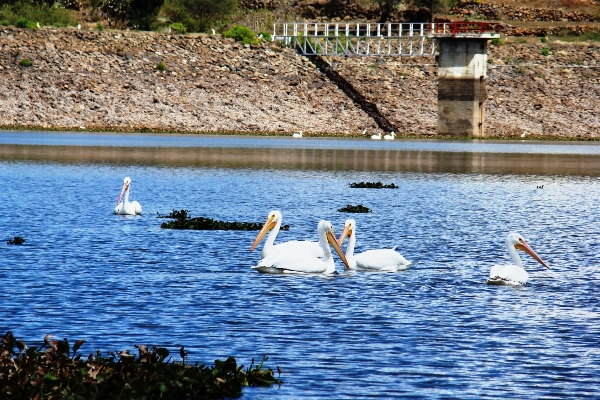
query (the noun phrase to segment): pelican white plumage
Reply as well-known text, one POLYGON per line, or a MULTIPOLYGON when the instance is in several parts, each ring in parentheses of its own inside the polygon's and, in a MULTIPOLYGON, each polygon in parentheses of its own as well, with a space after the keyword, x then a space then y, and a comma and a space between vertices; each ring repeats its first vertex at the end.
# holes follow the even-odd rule
POLYGON ((130 177, 125 177, 123 185, 121 191, 117 200, 117 205, 114 210, 114 214, 123 215, 138 215, 142 214, 142 207, 137 201, 129 202, 130 185, 131 181, 130 177), (120 200, 123 199, 123 201, 120 200))
POLYGON ((391 140, 395 139, 395 135, 396 135, 394 131, 390 132, 392 133, 387 134, 384 136, 384 140, 391 140))
POLYGON ((354 219, 347 219, 344 228, 338 240, 338 244, 341 246, 345 237, 349 237, 345 255, 348 261, 349 269, 353 269, 367 271, 382 271, 393 272, 407 269, 412 263, 406 259, 394 249, 379 249, 369 250, 360 254, 354 255, 354 249, 356 242, 356 223, 354 219))
POLYGON ((335 238, 332 225, 329 221, 321 220, 318 225, 319 241, 324 254, 323 260, 319 258, 300 252, 279 252, 272 256, 262 259, 258 265, 251 267, 262 273, 279 274, 333 274, 335 271, 335 264, 329 244, 333 247, 344 263, 348 268, 348 262, 337 242, 335 238))
POLYGON ((509 253, 514 263, 514 264, 495 265, 491 267, 489 278, 485 284, 500 285, 522 285, 526 283, 528 279, 528 274, 523 267, 522 261, 516 250, 522 250, 528 254, 545 267, 551 269, 535 252, 526 242, 524 238, 519 233, 509 233, 505 241, 509 253))
POLYGON ((320 258, 324 257, 323 249, 318 242, 308 241, 288 241, 274 246, 274 242, 280 229, 282 221, 282 216, 281 212, 277 210, 274 210, 269 213, 267 220, 257 235, 249 251, 253 251, 260 242, 267 232, 271 230, 266 240, 261 253, 261 258, 266 258, 274 255, 280 252, 284 253, 297 252, 320 258))
POLYGON ((303 135, 302 131, 298 131, 300 132, 294 132, 292 135, 293 138, 302 138, 303 136, 303 135))
POLYGON ((379 132, 377 133, 372 135, 371 138, 372 139, 377 140, 381 140, 382 136, 383 135, 379 132))

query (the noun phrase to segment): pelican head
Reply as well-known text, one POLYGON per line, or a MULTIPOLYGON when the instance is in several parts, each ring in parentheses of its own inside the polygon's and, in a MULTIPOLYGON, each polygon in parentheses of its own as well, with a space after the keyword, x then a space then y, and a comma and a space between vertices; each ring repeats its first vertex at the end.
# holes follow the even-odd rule
MULTIPOLYGON (((328 243, 331 245, 343 262, 346 268, 351 269, 345 255, 339 245, 335 238, 333 227, 330 222, 325 220, 320 220, 318 227, 318 231, 320 236, 324 234, 328 243)), ((322 243, 322 247, 326 246, 322 243)))
POLYGON ((257 235, 255 240, 251 246, 250 251, 253 251, 260 242, 265 235, 279 223, 282 221, 282 216, 281 212, 277 210, 274 210, 269 213, 267 220, 257 235))
POLYGON ((511 249, 521 250, 528 254, 542 265, 549 269, 551 269, 535 252, 526 242, 524 238, 520 234, 512 232, 507 235, 506 242, 507 246, 512 253, 511 249))
POLYGON ((129 177, 125 177, 124 180, 124 182, 121 191, 119 195, 116 203, 119 204, 121 201, 123 194, 128 190, 130 186, 131 180, 129 177))
POLYGON ((344 228, 337 242, 340 247, 346 237, 351 237, 356 228, 356 223, 354 219, 349 219, 347 220, 346 220, 344 228))

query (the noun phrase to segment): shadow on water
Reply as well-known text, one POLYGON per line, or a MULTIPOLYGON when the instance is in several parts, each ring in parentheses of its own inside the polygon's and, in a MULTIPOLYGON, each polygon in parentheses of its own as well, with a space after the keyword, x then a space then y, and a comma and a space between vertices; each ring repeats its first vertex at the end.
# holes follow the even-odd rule
POLYGON ((204 167, 297 170, 376 171, 405 171, 434 173, 439 172, 462 173, 506 174, 569 175, 600 176, 600 156, 591 154, 571 154, 464 152, 443 152, 424 150, 376 150, 354 149, 295 149, 265 148, 137 147, 14 145, 0 145, 0 160, 20 160, 65 163, 91 163, 179 167, 204 167))

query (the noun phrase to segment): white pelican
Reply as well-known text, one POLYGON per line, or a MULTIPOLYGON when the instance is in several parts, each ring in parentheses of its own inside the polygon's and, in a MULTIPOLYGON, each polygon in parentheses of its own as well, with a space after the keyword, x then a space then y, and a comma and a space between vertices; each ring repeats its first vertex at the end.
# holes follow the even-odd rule
POLYGON ((129 202, 129 192, 131 180, 129 177, 125 177, 123 185, 121 191, 117 200, 117 205, 114 210, 114 214, 125 215, 137 215, 142 214, 142 207, 137 201, 129 202), (120 200, 123 198, 123 201, 120 200))
POLYGON ((298 131, 300 132, 294 132, 292 136, 294 138, 302 138, 302 131, 298 131))
POLYGON ((393 272, 407 269, 412 263, 406 259, 394 249, 383 249, 369 250, 360 254, 354 255, 354 249, 356 241, 356 223, 354 219, 348 219, 345 223, 344 229, 338 240, 338 244, 341 246, 345 237, 349 235, 349 239, 346 251, 346 257, 348 261, 349 269, 355 269, 367 271, 384 271, 393 272))
POLYGON ((395 133, 393 130, 390 134, 386 134, 384 137, 384 140, 391 140, 395 139, 395 133))
POLYGON ((371 136, 371 139, 378 140, 380 140, 382 137, 381 133, 379 132, 371 136))
POLYGON ((521 235, 517 233, 509 233, 506 239, 506 244, 509 253, 515 265, 511 264, 499 265, 495 265, 491 267, 489 279, 486 282, 486 284, 499 285, 521 285, 526 283, 528 279, 528 274, 523 267, 522 262, 516 250, 522 250, 531 256, 537 261, 548 269, 550 268, 529 246, 521 235))
POLYGON ((329 221, 321 220, 318 225, 319 241, 325 257, 322 259, 300 252, 279 252, 274 255, 261 260, 258 265, 251 267, 262 273, 280 274, 287 273, 304 274, 308 273, 317 274, 331 274, 335 272, 335 265, 329 245, 330 243, 348 268, 348 263, 341 249, 336 241, 331 223, 329 221))
POLYGON ((266 258, 274 255, 279 252, 289 253, 290 252, 298 252, 315 257, 321 258, 324 256, 323 249, 318 242, 306 241, 290 241, 275 245, 274 244, 275 239, 280 229, 282 220, 282 213, 276 210, 274 210, 269 213, 267 220, 262 228, 257 235, 255 240, 251 246, 250 251, 253 251, 268 231, 272 230, 266 240, 261 253, 261 258, 266 258))

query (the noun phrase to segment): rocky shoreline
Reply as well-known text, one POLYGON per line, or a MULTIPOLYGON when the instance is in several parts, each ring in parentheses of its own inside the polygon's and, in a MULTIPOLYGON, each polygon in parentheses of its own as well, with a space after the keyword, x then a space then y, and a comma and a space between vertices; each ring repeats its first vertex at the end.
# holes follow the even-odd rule
MULTIPOLYGON (((243 45, 217 35, 173 35, 150 32, 106 31, 98 32, 43 28, 36 31, 5 27, 0 29, 0 126, 4 129, 20 129, 285 135, 301 130, 305 136, 360 136, 365 128, 368 134, 386 127, 393 129, 402 137, 436 137, 437 109, 437 67, 433 57, 407 58, 340 58, 317 61, 297 55, 293 50, 267 42, 255 46, 243 45), (19 65, 25 57, 34 63, 29 68, 19 65), (164 72, 156 68, 160 62, 167 68, 164 72)), ((600 44, 543 42, 537 37, 506 44, 490 45, 487 87, 486 134, 494 138, 538 138, 568 140, 596 140, 600 138, 600 44)))

